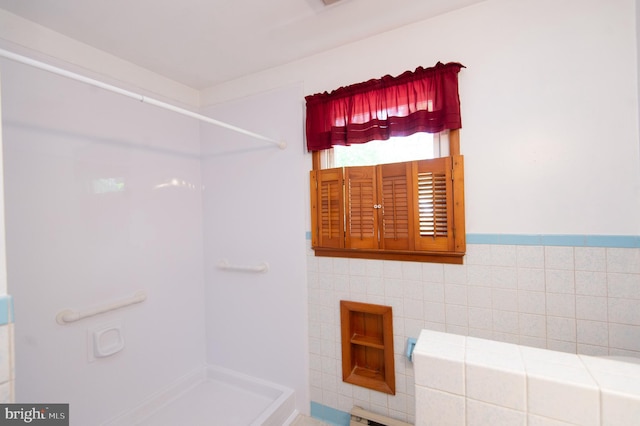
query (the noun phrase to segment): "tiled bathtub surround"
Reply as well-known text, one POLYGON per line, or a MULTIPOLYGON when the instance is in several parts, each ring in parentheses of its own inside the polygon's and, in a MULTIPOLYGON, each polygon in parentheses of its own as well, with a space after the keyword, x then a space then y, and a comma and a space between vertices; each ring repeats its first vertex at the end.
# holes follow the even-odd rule
POLYGON ((417 413, 416 426, 437 424, 442 425, 559 425, 578 424, 586 426, 635 424, 640 417, 640 365, 580 355, 571 354, 476 338, 424 330, 420 335, 414 353, 417 413))
MULTIPOLYGON (((592 355, 628 355, 640 357, 640 247, 624 239, 624 247, 595 247, 584 238, 574 243, 580 246, 563 246, 566 240, 497 240, 495 244, 487 244, 486 239, 469 244, 463 265, 455 265, 314 257, 312 249, 308 251, 309 283, 311 398, 315 403, 345 412, 355 405, 408 422, 415 421, 413 366, 404 355, 407 338, 417 337, 422 328, 565 352, 592 355), (393 312, 397 392, 394 397, 343 383, 341 379, 339 316, 339 299, 393 306, 393 312), (529 245, 540 241, 553 245, 529 245)), ((598 241, 607 246, 616 241, 598 241)))
POLYGON ((9 403, 14 401, 14 350, 13 313, 13 304, 12 297, 8 295, 2 295, 0 298, 0 403, 9 403))

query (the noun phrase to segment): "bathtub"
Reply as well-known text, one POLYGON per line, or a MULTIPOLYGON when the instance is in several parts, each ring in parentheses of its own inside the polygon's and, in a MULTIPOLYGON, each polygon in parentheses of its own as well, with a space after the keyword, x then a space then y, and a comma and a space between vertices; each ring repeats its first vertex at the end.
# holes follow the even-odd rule
POLYGON ((104 423, 103 426, 173 426, 180 425, 201 426, 221 425, 230 426, 280 426, 290 424, 297 415, 294 393, 292 389, 216 366, 206 366, 183 378, 176 383, 156 393, 135 408, 104 423))

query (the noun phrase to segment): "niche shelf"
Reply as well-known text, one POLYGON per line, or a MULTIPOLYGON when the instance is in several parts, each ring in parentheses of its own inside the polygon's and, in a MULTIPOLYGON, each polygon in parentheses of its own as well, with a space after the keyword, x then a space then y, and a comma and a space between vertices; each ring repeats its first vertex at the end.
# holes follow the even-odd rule
POLYGON ((342 371, 343 381, 349 383, 389 394, 395 395, 395 382, 393 344, 392 308, 387 306, 347 301, 340 301, 342 352, 342 371))

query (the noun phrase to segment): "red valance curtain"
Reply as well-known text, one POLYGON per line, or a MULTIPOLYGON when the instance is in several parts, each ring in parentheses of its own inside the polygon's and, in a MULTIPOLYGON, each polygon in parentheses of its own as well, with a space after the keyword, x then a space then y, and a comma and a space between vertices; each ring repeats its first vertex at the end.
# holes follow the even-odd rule
POLYGON ((340 88, 329 93, 325 92, 306 97, 307 112, 306 125, 307 147, 309 151, 328 149, 335 145, 348 145, 368 142, 374 140, 383 140, 398 136, 407 136, 417 132, 435 133, 448 129, 461 129, 460 106, 457 75, 464 66, 455 62, 444 64, 438 62, 434 67, 426 68, 419 67, 413 72, 407 71, 396 77, 388 76, 340 88))

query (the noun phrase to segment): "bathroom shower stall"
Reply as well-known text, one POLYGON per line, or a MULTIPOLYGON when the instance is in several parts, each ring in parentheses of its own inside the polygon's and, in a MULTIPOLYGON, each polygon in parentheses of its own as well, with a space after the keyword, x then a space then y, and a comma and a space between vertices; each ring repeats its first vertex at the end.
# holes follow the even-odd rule
POLYGON ((159 404, 149 400, 158 395, 170 402, 195 377, 223 370, 292 391, 287 404, 291 414, 308 411, 305 221, 305 172, 299 169, 302 142, 302 89, 296 85, 242 100, 208 107, 203 113, 290 143, 285 151, 237 133, 5 59, 0 59, 7 249, 8 293, 14 297, 16 402, 69 403, 71 425, 100 425, 159 404), (147 297, 127 306, 68 323, 55 321, 61 311, 92 312, 140 293, 147 297), (221 269, 222 260, 248 270, 221 269), (250 268, 267 262, 269 271, 257 272, 250 268))

